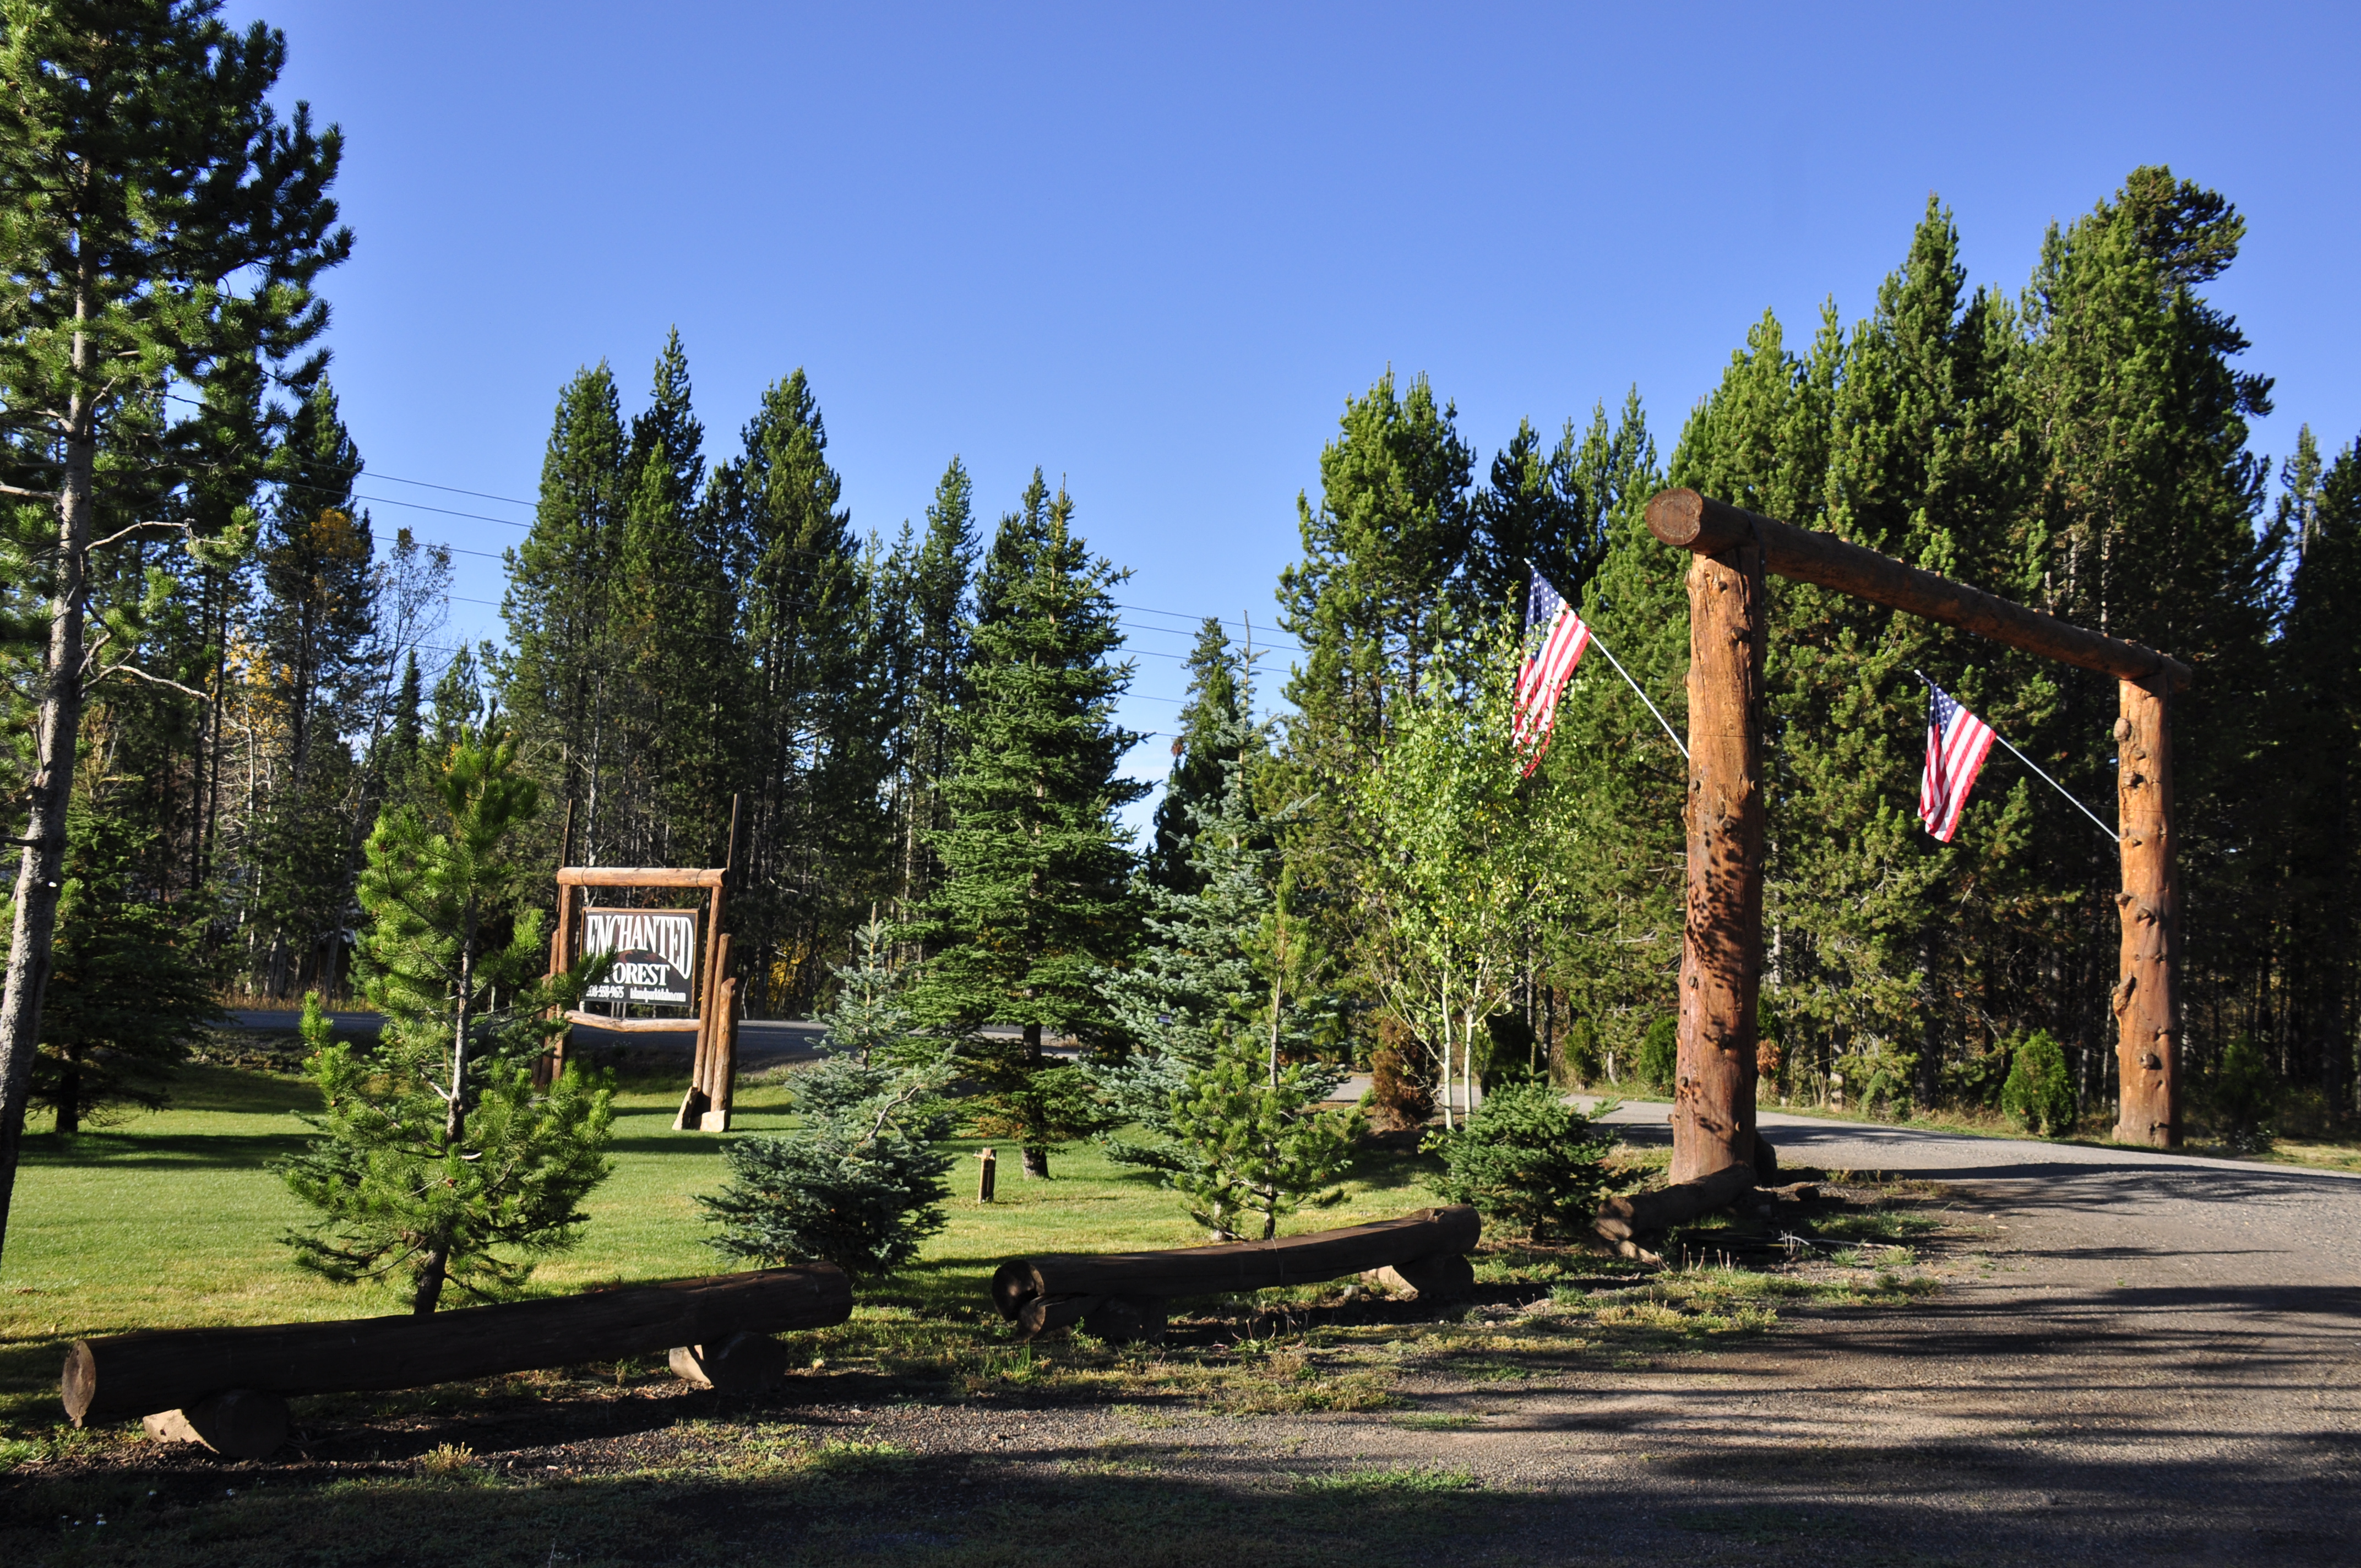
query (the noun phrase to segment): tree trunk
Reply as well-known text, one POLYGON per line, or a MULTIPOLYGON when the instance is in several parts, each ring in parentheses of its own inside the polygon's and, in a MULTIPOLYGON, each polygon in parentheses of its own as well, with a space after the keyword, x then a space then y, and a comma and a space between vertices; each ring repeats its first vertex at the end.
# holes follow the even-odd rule
MULTIPOLYGON (((29 784, 27 830, 16 885, 5 993, 0 993, 0 1248, 4 1248, 49 970, 80 720, 83 706, 84 610, 95 443, 90 406, 79 391, 71 401, 66 427, 64 482, 60 498, 56 593, 51 602, 50 635, 40 677, 35 766, 29 784)), ((91 348, 79 333, 72 352, 77 371, 88 372, 91 348)))
POLYGON ((441 1291, 446 1279, 449 1252, 447 1247, 438 1247, 429 1254, 425 1266, 422 1271, 412 1299, 412 1313, 419 1316, 432 1315, 436 1310, 441 1291))
POLYGON ((2119 718, 2114 729, 2118 754, 2122 885, 2117 900, 2121 921, 2120 979, 2112 999, 2118 1027, 2119 1117, 2114 1137, 2121 1142, 2168 1147, 2180 1143, 2178 1063, 2180 1024, 2177 987, 2178 897, 2172 825, 2172 764, 2167 684, 2162 678, 2119 682, 2119 718))
POLYGON ((1027 1179, 1049 1179, 1048 1149, 1029 1145, 1020 1146, 1020 1163, 1022 1174, 1027 1179))
POLYGON ((55 1132, 61 1138, 70 1138, 79 1135, 82 1106, 81 1102, 79 1062, 71 1053, 61 1051, 59 1065, 59 1086, 57 1102, 55 1132))
POLYGON ((1762 942, 1762 870, 1764 831, 1761 737, 1767 601, 1760 547, 1750 539, 1719 554, 1693 554, 1688 575, 1693 657, 1687 679, 1691 762, 1686 806, 1686 880, 1671 1180, 1683 1184, 1751 1160, 1754 1133, 1758 992, 1762 942))

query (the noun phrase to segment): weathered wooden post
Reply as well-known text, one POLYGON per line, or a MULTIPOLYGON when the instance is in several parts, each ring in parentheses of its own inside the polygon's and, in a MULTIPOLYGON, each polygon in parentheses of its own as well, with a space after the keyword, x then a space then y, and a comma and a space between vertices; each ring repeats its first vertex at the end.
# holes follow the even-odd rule
POLYGON ((1687 848, 1671 1180, 1684 1183, 1754 1159, 1757 1004, 1761 964, 1764 812, 1762 790, 1762 724, 1767 613, 1762 545, 1749 535, 1715 553, 1695 553, 1687 572, 1693 651, 1687 682, 1690 761, 1685 813, 1687 848))
POLYGON ((2180 1141, 2179 1104, 2178 891, 2174 862, 2169 682, 2160 675, 2143 681, 2119 680, 2119 718, 2114 730, 2117 749, 2122 889, 2117 897, 2122 929, 2119 976, 2111 1002, 2118 1024, 2119 1099, 2118 1141, 2169 1148, 2180 1141))

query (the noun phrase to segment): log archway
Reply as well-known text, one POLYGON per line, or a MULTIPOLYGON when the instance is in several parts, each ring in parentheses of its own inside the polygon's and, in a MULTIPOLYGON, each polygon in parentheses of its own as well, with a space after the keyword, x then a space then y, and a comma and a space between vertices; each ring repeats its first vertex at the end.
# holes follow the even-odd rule
POLYGON ((2164 1147, 2179 1143, 2179 903, 2173 855, 2170 697, 2191 682, 2188 665, 2141 645, 2101 635, 1817 532, 1804 530, 1679 488, 1658 493, 1646 508, 1648 528, 1664 544, 1689 551, 1692 659, 1688 677, 1690 759, 1686 802, 1686 865, 1672 1180, 1687 1181, 1752 1160, 1756 1127, 1756 1009, 1762 964, 1763 729, 1769 576, 1810 582, 2118 679, 2118 799, 2122 866, 2120 979, 2110 999, 2117 1026, 2120 1090, 2117 1140, 2164 1147))

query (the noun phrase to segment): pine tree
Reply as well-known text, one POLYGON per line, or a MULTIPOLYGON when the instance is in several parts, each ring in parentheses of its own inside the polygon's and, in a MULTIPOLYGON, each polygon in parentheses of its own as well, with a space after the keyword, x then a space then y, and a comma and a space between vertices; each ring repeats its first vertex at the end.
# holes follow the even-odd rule
POLYGON ((971 584, 980 551, 972 510, 972 483, 960 458, 953 456, 927 510, 928 529, 900 590, 907 605, 908 671, 901 711, 904 781, 900 791, 903 839, 901 894, 906 914, 924 902, 939 883, 941 874, 930 836, 947 826, 941 802, 941 787, 954 767, 957 744, 950 719, 962 696, 965 668, 970 653, 966 629, 971 584))
POLYGON ((37 580, 49 598, 47 647, 36 689, 38 742, 0 1022, 0 1240, 5 1232, 49 972, 84 695, 91 683, 137 667, 124 640, 87 669, 93 565, 103 504, 93 483, 117 416, 152 399, 168 375, 201 389, 218 371, 267 353, 299 389, 320 373, 322 360, 296 361, 327 323, 312 289, 322 269, 346 258, 351 241, 327 195, 342 153, 338 132, 314 133, 306 104, 282 123, 269 104, 285 56, 284 38, 259 23, 235 34, 208 0, 55 0, 16 7, 0 41, 0 77, 14 84, 0 107, 0 179, 10 193, 0 225, 1 378, 12 426, 37 435, 59 466, 26 489, 55 509, 14 508, 15 543, 43 567, 37 580))
POLYGON ((1251 1034, 1227 1039, 1208 1065, 1191 1070, 1171 1106, 1170 1120, 1179 1157, 1169 1179, 1190 1204, 1191 1216, 1220 1240, 1274 1237, 1279 1219, 1308 1201, 1331 1202, 1342 1193, 1315 1198, 1320 1189, 1339 1179, 1349 1167, 1357 1115, 1349 1109, 1320 1113, 1311 1112, 1333 1080, 1301 1063, 1281 1066, 1274 1074, 1251 1034))
POLYGON ((1150 883, 1176 894, 1195 891, 1199 884, 1189 848, 1197 812, 1220 806, 1234 762, 1267 751, 1267 743, 1246 712, 1246 663, 1234 649, 1217 617, 1207 617, 1200 627, 1197 641, 1186 663, 1191 680, 1172 748, 1175 761, 1155 814, 1151 844, 1145 869, 1150 883))
POLYGON ((544 459, 534 521, 525 541, 504 555, 508 581, 500 608, 510 638, 503 700, 527 753, 546 755, 560 820, 570 811, 578 824, 576 852, 584 863, 598 863, 599 814, 614 751, 617 650, 611 617, 622 533, 627 441, 615 380, 605 362, 577 372, 561 391, 544 459))
POLYGON ((951 721, 961 755, 942 793, 950 824, 932 837, 947 879, 924 907, 915 933, 934 954, 912 1007, 928 1025, 969 1034, 972 1070, 986 1087, 979 1109, 989 1134, 1022 1137, 1027 1173, 1043 1176, 1055 1145, 1098 1129, 1106 1115, 1081 1069, 1052 1067, 1043 1049, 1046 1032, 1069 1034, 1090 1045, 1109 1041, 1114 1029, 1097 974, 1129 955, 1137 915, 1126 881, 1132 859, 1115 813, 1146 792, 1117 773, 1135 736, 1112 722, 1113 708, 1130 680, 1130 665, 1108 663, 1122 639, 1109 589, 1123 576, 1071 533, 1072 501, 1061 491, 1052 497, 1038 470, 1016 511, 1003 519, 978 579, 964 696, 951 721), (988 1025, 1017 1025, 1023 1036, 1015 1043, 979 1033, 988 1025))
POLYGON ((800 369, 767 389, 742 433, 742 455, 715 476, 716 504, 738 552, 746 647, 750 844, 740 907, 750 950, 776 956, 770 1005, 810 1004, 827 979, 827 959, 880 893, 892 859, 893 828, 884 800, 888 752, 880 737, 889 726, 864 656, 862 565, 841 502, 842 480, 827 461, 827 433, 816 396, 800 369))
POLYGON ((365 1058, 332 1040, 315 992, 307 999, 304 1025, 311 1074, 326 1102, 320 1139, 280 1168, 291 1189, 324 1216, 313 1230, 287 1236, 300 1265, 339 1282, 405 1280, 413 1312, 434 1312, 447 1283, 479 1299, 515 1290, 531 1272, 532 1259, 568 1248, 579 1241, 583 1200, 612 1169, 603 1152, 612 1131, 611 1092, 570 1069, 544 1092, 533 1089, 531 1068, 580 996, 588 970, 544 979, 547 949, 539 912, 523 908, 526 871, 516 856, 520 837, 539 806, 537 786, 518 773, 514 743, 496 728, 459 721, 425 808, 390 807, 370 837, 359 899, 373 922, 363 942, 361 974, 368 1004, 385 1017, 376 1054, 365 1058))
POLYGON ((363 464, 324 378, 295 413, 270 475, 281 491, 258 552, 262 597, 253 627, 265 659, 279 727, 263 762, 269 789, 247 855, 256 901, 248 916, 257 938, 258 987, 272 996, 334 979, 351 895, 353 823, 364 802, 346 734, 368 727, 361 705, 372 683, 379 578, 370 516, 354 505, 352 488, 363 464))
POLYGON ((2280 701, 2268 762, 2282 786, 2264 821, 2279 827, 2277 922, 2284 958, 2280 1029, 2293 1078, 2315 1085, 2332 1113, 2350 1113, 2356 1083, 2355 1024, 2361 1016, 2361 694, 2356 690, 2356 671, 2361 671, 2361 442, 2347 444, 2323 469, 2314 446, 2308 463, 2302 444, 2288 476, 2295 524, 2289 532, 2302 545, 2277 657, 2280 701))
MULTIPOLYGON (((1116 1139, 1108 1146, 1117 1160, 1172 1173, 1190 1162, 1170 1142, 1173 1107, 1193 1075, 1208 1072, 1230 1047, 1262 1051, 1271 1088, 1277 1088, 1285 1061, 1303 1061, 1302 1082, 1316 1097, 1341 1076, 1315 1057, 1333 999, 1305 996, 1307 962, 1280 895, 1281 870, 1249 787, 1250 773, 1268 760, 1267 728, 1251 721, 1249 672, 1232 663, 1213 660, 1193 691, 1194 738, 1213 781, 1202 798, 1188 800, 1185 831, 1178 835, 1181 890, 1141 878, 1146 938, 1130 966, 1105 975, 1106 994, 1121 1033, 1134 1048, 1122 1061, 1097 1069, 1097 1079, 1121 1113, 1163 1141, 1145 1146, 1116 1139)), ((1216 628, 1200 646, 1215 648, 1216 628)))
MULTIPOLYGON (((1685 762, 1646 707, 1600 655, 1588 654, 1560 700, 1554 741, 1537 776, 1566 804, 1564 874, 1583 894, 1541 932, 1541 959, 1554 994, 1564 996, 1567 1034, 1557 1034, 1554 1005, 1544 1023, 1554 1053, 1570 1038, 1602 1062, 1628 1063, 1651 1024, 1672 1011, 1680 954, 1685 762)), ((1576 455, 1587 512, 1605 544, 1598 568, 1580 587, 1581 614, 1677 730, 1685 726, 1688 630, 1682 560, 1647 532, 1642 509, 1662 481, 1643 411, 1633 393, 1610 433, 1601 405, 1576 455)))
POLYGON ((54 1109, 56 1132, 70 1137, 97 1113, 122 1102, 153 1108, 166 1103, 170 1074, 196 1039, 225 1016, 214 999, 214 976, 200 949, 207 909, 195 901, 179 907, 156 898, 143 873, 154 871, 149 852, 156 835, 123 807, 119 779, 85 779, 69 822, 70 840, 55 963, 44 1012, 42 1055, 34 1072, 34 1098, 54 1109))

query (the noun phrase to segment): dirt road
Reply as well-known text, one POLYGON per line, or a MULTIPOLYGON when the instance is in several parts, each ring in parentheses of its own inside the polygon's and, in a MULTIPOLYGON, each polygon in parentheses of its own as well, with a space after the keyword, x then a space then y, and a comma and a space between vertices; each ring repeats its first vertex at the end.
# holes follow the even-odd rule
MULTIPOLYGON (((1465 1471, 1488 1500, 1440 1540, 1381 1531, 1369 1561, 1805 1563, 2349 1563, 2361 1557, 2361 1179, 2267 1165, 1967 1137, 1776 1116, 1764 1123, 1787 1164, 1908 1173, 1941 1183, 1972 1232, 1936 1295, 1914 1307, 1791 1312, 1781 1331, 1739 1350, 1519 1382, 1412 1387, 1424 1422, 1382 1414, 1184 1420, 1143 1433, 1112 1412, 1079 1421, 1008 1412, 928 1442, 921 1412, 873 1424, 924 1451, 988 1454, 1007 1481, 1028 1470, 1040 1483, 1113 1452, 1174 1484, 1220 1492, 1267 1486, 1271 1474, 1348 1476, 1384 1465, 1465 1471), (1455 1412, 1472 1425, 1433 1431, 1455 1412)), ((1628 1104, 1614 1119, 1642 1138, 1665 1107, 1628 1104)))

